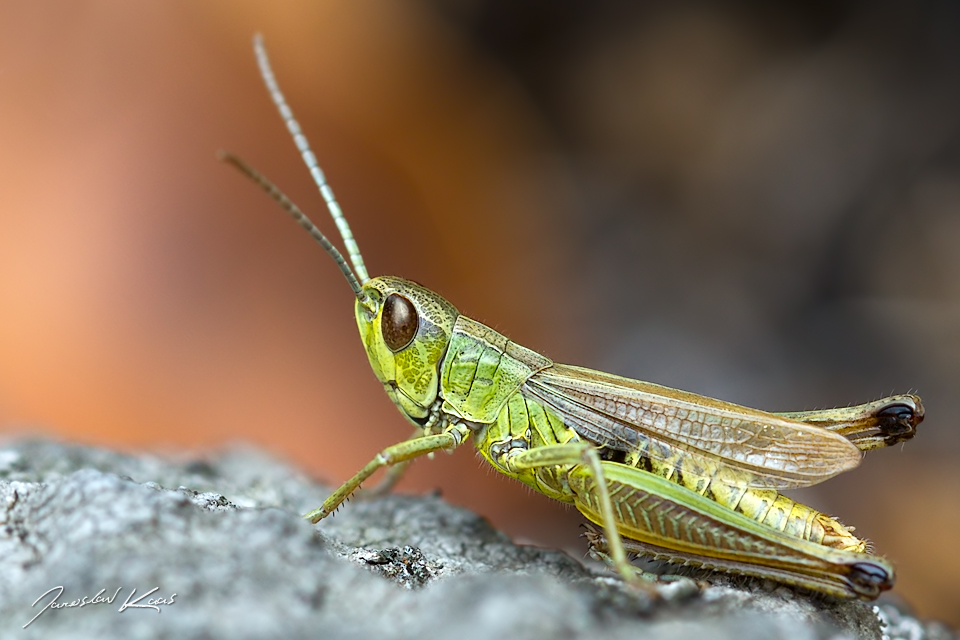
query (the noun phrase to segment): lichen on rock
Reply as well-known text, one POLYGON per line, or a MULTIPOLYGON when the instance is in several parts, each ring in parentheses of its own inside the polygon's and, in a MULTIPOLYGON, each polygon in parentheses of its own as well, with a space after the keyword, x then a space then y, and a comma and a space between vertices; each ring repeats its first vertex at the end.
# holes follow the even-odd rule
MULTIPOLYGON (((873 605, 859 602, 835 602, 758 581, 745 581, 720 576, 693 597, 667 584, 656 602, 626 587, 602 567, 586 566, 562 552, 517 545, 478 515, 446 503, 439 497, 394 495, 373 501, 354 501, 337 515, 313 527, 298 516, 317 505, 330 490, 311 481, 303 473, 252 449, 235 448, 202 459, 168 459, 153 455, 131 455, 49 441, 15 441, 0 448, 0 637, 112 638, 881 638, 882 626, 873 605), (135 588, 134 601, 142 604, 157 597, 166 602, 152 607, 120 610, 135 588), (61 586, 58 603, 78 605, 43 609, 56 594, 41 595, 61 586), (146 600, 135 600, 156 587, 146 600), (112 604, 102 600, 117 592, 112 604)), ((928 638, 950 638, 943 628, 915 623, 928 638)), ((909 627, 895 608, 886 617, 896 616, 898 628, 909 627)))

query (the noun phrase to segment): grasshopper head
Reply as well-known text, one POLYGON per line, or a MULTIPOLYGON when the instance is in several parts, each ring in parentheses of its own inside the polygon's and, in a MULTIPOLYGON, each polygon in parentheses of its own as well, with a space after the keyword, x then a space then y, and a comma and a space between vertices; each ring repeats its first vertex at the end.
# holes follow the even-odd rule
POLYGON ((362 287, 363 297, 356 299, 355 312, 359 331, 373 371, 384 386, 387 393, 405 417, 421 427, 429 417, 429 408, 439 395, 439 366, 448 346, 454 325, 459 313, 455 307, 439 295, 413 282, 396 277, 384 276, 367 280, 362 287))

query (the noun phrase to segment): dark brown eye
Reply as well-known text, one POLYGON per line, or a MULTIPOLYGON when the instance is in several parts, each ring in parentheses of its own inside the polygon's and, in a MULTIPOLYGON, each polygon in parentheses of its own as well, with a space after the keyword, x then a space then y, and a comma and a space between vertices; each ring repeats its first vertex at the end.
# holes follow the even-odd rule
POLYGON ((419 321, 418 315, 415 307, 409 300, 397 294, 390 294, 384 303, 381 321, 381 327, 384 341, 391 351, 397 352, 409 345, 413 340, 417 332, 419 321))

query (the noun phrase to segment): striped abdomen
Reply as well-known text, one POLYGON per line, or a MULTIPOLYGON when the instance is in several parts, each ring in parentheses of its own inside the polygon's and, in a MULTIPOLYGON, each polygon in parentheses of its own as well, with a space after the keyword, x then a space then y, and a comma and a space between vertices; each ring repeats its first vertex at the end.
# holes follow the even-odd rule
POLYGON ((742 474, 704 456, 673 448, 668 453, 657 443, 648 441, 636 450, 625 455, 623 463, 665 478, 767 526, 792 536, 834 548, 857 552, 866 552, 866 543, 853 535, 850 530, 836 520, 781 494, 777 490, 745 487, 742 474), (660 447, 656 456, 650 456, 649 447, 660 447))

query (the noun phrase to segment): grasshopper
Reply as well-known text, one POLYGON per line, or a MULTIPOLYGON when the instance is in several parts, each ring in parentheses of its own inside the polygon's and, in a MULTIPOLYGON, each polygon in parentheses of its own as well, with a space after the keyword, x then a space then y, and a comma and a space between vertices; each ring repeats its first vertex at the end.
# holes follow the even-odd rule
POLYGON ((598 528, 587 535, 592 550, 630 583, 642 584, 643 572, 630 563, 628 552, 707 569, 764 578, 842 598, 873 599, 894 584, 894 568, 839 521, 780 494, 779 490, 813 485, 859 465, 863 452, 911 439, 925 411, 915 395, 899 395, 848 408, 801 412, 771 413, 650 383, 554 362, 461 313, 445 298, 417 283, 393 276, 369 277, 356 241, 303 133, 278 86, 259 35, 253 45, 264 82, 327 204, 345 245, 349 263, 302 211, 261 174, 229 152, 219 156, 255 181, 322 246, 335 261, 353 291, 356 323, 373 372, 403 416, 417 428, 414 437, 384 449, 305 518, 314 524, 332 513, 380 468, 390 468, 384 486, 391 484, 410 461, 423 455, 452 450, 470 440, 493 468, 552 498, 572 504, 598 528))

